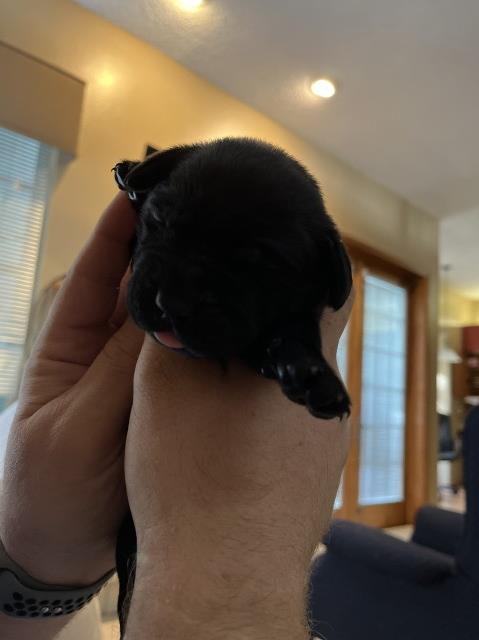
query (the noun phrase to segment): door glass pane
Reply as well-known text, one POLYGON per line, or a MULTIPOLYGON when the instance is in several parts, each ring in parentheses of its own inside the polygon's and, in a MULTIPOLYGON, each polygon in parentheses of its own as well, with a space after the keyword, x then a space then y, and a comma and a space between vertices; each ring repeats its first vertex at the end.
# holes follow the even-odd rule
POLYGON ((363 350, 359 488, 359 504, 366 505, 400 502, 404 499, 404 460, 405 426, 407 335, 407 289, 375 276, 367 275, 365 279, 363 350))
MULTIPOLYGON (((337 354, 337 360, 339 369, 344 382, 346 385, 348 366, 348 347, 349 325, 348 323, 340 339, 337 354)), ((341 480, 334 504, 334 509, 338 509, 341 508, 343 499, 343 477, 342 475, 341 480)))

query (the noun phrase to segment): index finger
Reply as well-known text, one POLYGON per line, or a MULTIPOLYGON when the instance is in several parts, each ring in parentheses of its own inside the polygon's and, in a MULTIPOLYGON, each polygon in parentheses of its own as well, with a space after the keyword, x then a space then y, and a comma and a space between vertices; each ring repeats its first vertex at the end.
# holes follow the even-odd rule
POLYGON ((69 271, 52 309, 47 327, 43 334, 39 347, 46 358, 86 365, 90 364, 99 352, 111 334, 109 320, 115 309, 121 281, 130 261, 130 244, 135 232, 136 214, 125 193, 119 193, 105 210, 85 246, 69 271))

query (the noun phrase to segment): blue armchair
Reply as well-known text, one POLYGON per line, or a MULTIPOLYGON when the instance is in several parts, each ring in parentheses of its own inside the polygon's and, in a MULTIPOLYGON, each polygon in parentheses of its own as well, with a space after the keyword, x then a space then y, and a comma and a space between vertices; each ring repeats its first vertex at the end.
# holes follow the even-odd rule
POLYGON ((464 532, 465 515, 450 511, 433 506, 428 505, 419 509, 416 515, 415 526, 411 541, 415 543, 455 557, 460 547, 464 532))
POLYGON ((330 640, 479 640, 479 407, 469 414, 464 433, 465 480, 467 509, 465 518, 457 514, 447 514, 431 507, 422 509, 418 516, 415 533, 411 542, 403 542, 375 529, 347 521, 334 521, 327 538, 327 552, 313 562, 311 577, 309 606, 312 635, 330 640))

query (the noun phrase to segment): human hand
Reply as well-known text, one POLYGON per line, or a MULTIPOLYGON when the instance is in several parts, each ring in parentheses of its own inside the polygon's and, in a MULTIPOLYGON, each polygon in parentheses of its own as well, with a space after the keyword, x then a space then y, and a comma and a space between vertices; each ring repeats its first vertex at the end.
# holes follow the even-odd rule
MULTIPOLYGON (((159 631, 173 640, 193 634, 198 638, 254 638, 301 639, 309 637, 305 617, 305 596, 311 557, 328 526, 349 444, 348 419, 325 420, 313 418, 305 409, 287 400, 276 383, 258 376, 238 362, 233 362, 225 377, 214 362, 186 358, 163 349, 147 337, 135 373, 135 393, 127 442, 125 464, 127 489, 138 538, 137 570, 126 638, 159 637, 159 631)), ((339 375, 336 358, 339 339, 350 316, 354 293, 337 313, 327 309, 321 320, 324 357, 339 375)))
POLYGON ((127 317, 124 293, 130 256, 129 245, 134 233, 136 216, 126 196, 120 193, 107 208, 82 252, 68 273, 26 367, 18 407, 8 443, 0 522, 0 536, 9 555, 33 577, 46 583, 70 585, 92 584, 113 567, 117 529, 127 510, 123 465, 125 439, 132 399, 133 373, 144 336, 127 317))

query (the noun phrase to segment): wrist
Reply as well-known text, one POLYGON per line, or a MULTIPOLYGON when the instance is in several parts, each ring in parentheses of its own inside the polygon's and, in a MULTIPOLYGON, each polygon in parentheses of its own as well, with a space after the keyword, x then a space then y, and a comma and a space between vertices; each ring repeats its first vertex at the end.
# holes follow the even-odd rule
POLYGON ((215 563, 215 570, 209 567, 200 554, 194 562, 183 561, 173 553, 159 552, 156 546, 138 551, 135 584, 128 618, 126 640, 135 640, 146 637, 153 639, 163 637, 178 640, 193 636, 198 640, 272 640, 307 640, 310 636, 307 623, 306 610, 307 577, 304 571, 295 576, 274 562, 262 568, 244 570, 245 562, 238 558, 235 563, 215 563))
POLYGON ((64 534, 58 523, 52 522, 51 530, 46 532, 32 520, 27 524, 17 516, 17 510, 8 510, 2 499, 0 514, 0 540, 8 556, 28 574, 36 580, 47 585, 88 586, 95 583, 104 575, 115 566, 115 540, 99 544, 97 540, 72 540, 70 535, 64 534))

